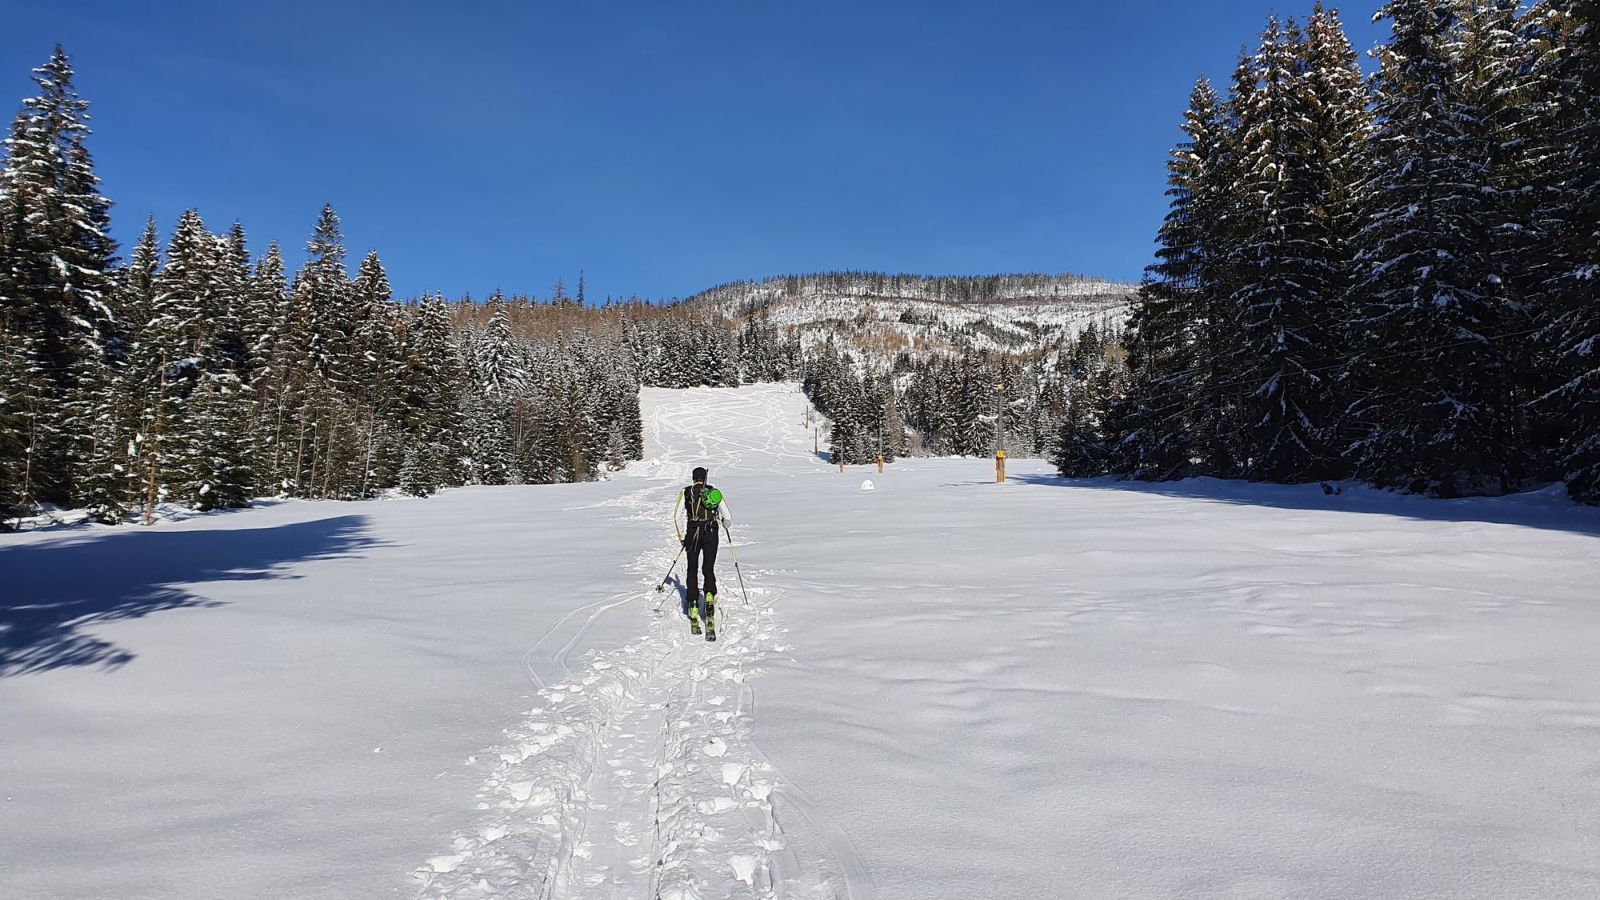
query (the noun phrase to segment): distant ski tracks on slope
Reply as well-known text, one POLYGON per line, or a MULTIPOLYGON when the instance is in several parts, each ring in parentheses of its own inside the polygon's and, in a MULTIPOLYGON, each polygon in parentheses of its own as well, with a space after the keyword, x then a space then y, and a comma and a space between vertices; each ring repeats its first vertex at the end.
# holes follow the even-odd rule
MULTIPOLYGON (((670 551, 652 548, 635 559, 636 587, 573 609, 527 650, 522 661, 541 701, 491 754, 498 762, 480 790, 481 823, 415 871, 424 898, 601 898, 831 900, 875 900, 870 877, 851 843, 795 785, 784 780, 754 740, 755 693, 750 681, 776 643, 775 601, 760 570, 749 570, 750 606, 725 591, 718 615, 726 620, 717 644, 690 637, 672 598, 639 638, 614 650, 577 653, 592 625, 613 609, 657 600, 651 589, 673 558, 670 551)), ((743 473, 778 472, 786 415, 778 396, 760 402, 710 390, 686 392, 684 402, 656 411, 647 422, 649 462, 642 468, 649 485, 607 504, 634 509, 630 519, 658 522, 689 467, 703 460, 743 473)))

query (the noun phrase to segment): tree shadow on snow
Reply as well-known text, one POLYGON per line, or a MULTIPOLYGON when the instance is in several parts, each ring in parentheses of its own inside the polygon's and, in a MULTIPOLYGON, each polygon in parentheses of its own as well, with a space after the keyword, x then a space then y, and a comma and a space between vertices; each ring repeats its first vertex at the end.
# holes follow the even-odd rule
POLYGON ((119 532, 93 538, 0 548, 0 581, 6 591, 0 599, 0 678, 70 667, 93 666, 112 670, 134 659, 135 653, 84 632, 96 625, 181 608, 212 608, 223 605, 188 589, 205 582, 293 578, 284 568, 296 562, 342 556, 377 543, 365 535, 365 516, 345 516, 264 528, 224 530, 119 532))
POLYGON ((1022 474, 1011 478, 1022 483, 1091 490, 1131 492, 1236 505, 1250 505, 1292 510, 1392 516, 1428 521, 1511 525, 1600 537, 1600 509, 1587 509, 1568 502, 1558 488, 1501 497, 1475 497, 1445 500, 1396 493, 1339 482, 1340 493, 1327 494, 1319 484, 1286 485, 1200 478, 1171 482, 1121 481, 1109 478, 1072 479, 1040 474, 1022 474))

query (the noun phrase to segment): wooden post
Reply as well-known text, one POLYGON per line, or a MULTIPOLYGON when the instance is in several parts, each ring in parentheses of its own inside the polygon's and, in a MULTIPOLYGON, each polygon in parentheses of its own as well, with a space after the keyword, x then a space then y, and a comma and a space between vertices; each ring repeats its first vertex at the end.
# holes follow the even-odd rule
POLYGON ((884 471, 884 458, 882 453, 880 452, 877 457, 877 470, 881 475, 884 471))
POLYGON ((995 458, 996 476, 996 483, 1004 483, 1006 480, 1006 455, 1004 450, 997 450, 995 458))

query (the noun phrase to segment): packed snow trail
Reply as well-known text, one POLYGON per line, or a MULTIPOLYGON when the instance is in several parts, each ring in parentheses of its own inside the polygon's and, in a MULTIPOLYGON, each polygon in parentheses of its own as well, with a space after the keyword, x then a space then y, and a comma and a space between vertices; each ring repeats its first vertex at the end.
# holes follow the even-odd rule
MULTIPOLYGON (((633 561, 631 588, 571 612, 529 649, 524 661, 541 701, 493 754, 500 761, 479 794, 486 816, 416 871, 425 897, 656 898, 679 900, 726 898, 833 898, 870 900, 871 881, 843 833, 807 804, 798 785, 789 790, 791 816, 780 822, 773 796, 781 777, 754 742, 754 677, 776 645, 775 602, 758 571, 747 573, 748 603, 732 567, 736 547, 724 549, 719 566, 719 642, 689 635, 682 612, 681 568, 665 594, 651 591, 676 556, 676 537, 668 514, 692 467, 712 465, 712 483, 738 484, 759 476, 816 472, 817 464, 794 429, 806 402, 790 388, 771 386, 741 391, 689 391, 646 409, 646 461, 628 472, 643 487, 604 504, 628 511, 625 519, 655 525, 660 542, 633 561), (589 625, 612 612, 637 615, 644 602, 656 613, 639 639, 608 651, 585 649, 589 625)), ((740 539, 759 534, 760 524, 734 521, 740 539)), ((728 508, 737 517, 739 490, 730 488, 728 508)))

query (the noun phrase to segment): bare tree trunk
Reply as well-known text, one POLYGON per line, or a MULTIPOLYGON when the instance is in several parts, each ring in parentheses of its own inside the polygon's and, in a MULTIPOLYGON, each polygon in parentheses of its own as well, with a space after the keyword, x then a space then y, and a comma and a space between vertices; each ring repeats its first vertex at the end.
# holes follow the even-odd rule
POLYGON ((156 502, 159 490, 159 464, 161 456, 160 447, 161 440, 162 412, 164 405, 166 377, 166 362, 163 358, 161 372, 156 395, 152 432, 149 443, 150 453, 144 522, 146 526, 153 525, 156 502))
POLYGON ((37 409, 35 408, 29 416, 29 437, 25 458, 18 517, 16 530, 21 531, 23 514, 31 505, 31 471, 33 458, 36 454, 37 444, 37 409))
POLYGON ((372 465, 373 446, 375 441, 376 429, 376 422, 379 410, 374 408, 369 411, 369 419, 363 471, 362 489, 361 494, 363 499, 370 497, 370 485, 372 465))
POLYGON ((335 464, 336 458, 335 442, 338 429, 338 417, 336 412, 330 419, 328 434, 326 457, 324 465, 324 475, 321 493, 322 500, 331 497, 330 490, 333 474, 336 468, 335 464))
POLYGON ((279 385, 276 414, 273 435, 273 446, 272 477, 280 482, 280 491, 282 478, 283 423, 289 386, 287 375, 279 385))
POLYGON ((304 482, 303 477, 305 473, 305 451, 306 417, 302 415, 299 428, 294 485, 294 490, 299 493, 304 482))

